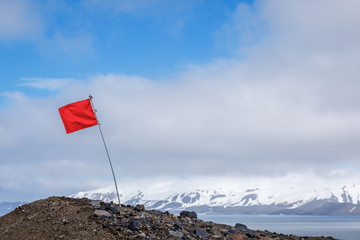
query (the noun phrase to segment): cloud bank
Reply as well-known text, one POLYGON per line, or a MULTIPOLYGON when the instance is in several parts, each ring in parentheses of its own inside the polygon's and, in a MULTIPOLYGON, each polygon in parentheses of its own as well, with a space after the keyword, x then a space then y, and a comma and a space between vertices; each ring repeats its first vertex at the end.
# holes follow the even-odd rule
POLYGON ((6 40, 31 39, 35 38, 43 29, 43 25, 41 20, 38 16, 39 11, 36 5, 29 2, 30 1, 17 0, 12 1, 0 1, 0 39, 6 40))
POLYGON ((275 1, 257 1, 251 9, 242 4, 234 13, 233 20, 215 33, 218 38, 221 34, 228 39, 229 29, 235 39, 244 35, 244 29, 256 40, 256 44, 249 46, 246 41, 236 41, 235 56, 231 59, 216 59, 205 65, 194 65, 165 79, 149 79, 139 76, 100 74, 85 79, 71 80, 51 79, 27 78, 25 85, 37 88, 58 89, 58 95, 41 98, 31 98, 19 92, 6 93, 7 107, 0 111, 0 139, 1 164, 0 188, 9 193, 26 189, 36 186, 39 194, 60 193, 69 194, 76 191, 99 187, 112 182, 110 172, 98 130, 94 127, 67 136, 56 109, 66 104, 83 99, 92 94, 119 180, 132 179, 148 179, 153 177, 174 178, 193 178, 207 176, 279 178, 284 175, 308 173, 328 179, 335 178, 343 179, 349 175, 354 176, 359 167, 360 151, 360 112, 358 108, 359 96, 359 44, 360 30, 356 27, 360 22, 356 9, 357 1, 307 1, 303 2, 275 1), (251 17, 253 24, 245 26, 242 21, 251 17))

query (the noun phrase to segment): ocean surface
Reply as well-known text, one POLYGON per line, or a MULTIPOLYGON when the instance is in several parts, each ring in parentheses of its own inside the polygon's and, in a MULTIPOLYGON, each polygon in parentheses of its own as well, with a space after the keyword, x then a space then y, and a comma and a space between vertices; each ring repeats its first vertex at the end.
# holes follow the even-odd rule
POLYGON ((245 224, 249 229, 258 230, 267 230, 271 232, 282 233, 287 235, 292 234, 300 236, 329 236, 343 240, 360 240, 360 216, 322 216, 284 215, 198 215, 198 218, 207 221, 226 224, 234 226, 237 223, 245 224))

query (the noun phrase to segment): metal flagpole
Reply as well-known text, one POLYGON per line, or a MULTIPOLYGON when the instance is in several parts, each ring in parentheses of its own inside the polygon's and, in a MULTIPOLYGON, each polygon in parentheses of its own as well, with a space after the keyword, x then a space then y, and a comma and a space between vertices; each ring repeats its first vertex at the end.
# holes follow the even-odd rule
POLYGON ((120 203, 120 199, 117 184, 113 168, 110 158, 110 156, 105 142, 101 127, 101 122, 98 121, 97 115, 96 113, 97 111, 94 107, 93 101, 92 100, 93 96, 91 95, 89 95, 89 98, 95 114, 96 119, 98 122, 98 125, 100 132, 104 145, 107 155, 108 159, 111 169, 116 190, 118 199, 119 206, 121 206, 120 203))

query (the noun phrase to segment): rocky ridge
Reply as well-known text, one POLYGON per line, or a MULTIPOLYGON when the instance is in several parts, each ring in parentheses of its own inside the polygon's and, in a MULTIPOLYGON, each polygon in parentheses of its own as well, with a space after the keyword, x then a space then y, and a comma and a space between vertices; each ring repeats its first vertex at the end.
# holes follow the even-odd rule
POLYGON ((256 231, 248 229, 245 225, 239 223, 233 226, 204 221, 197 218, 196 212, 184 211, 177 216, 168 212, 162 212, 158 210, 146 210, 143 204, 134 206, 128 205, 118 205, 111 202, 107 203, 97 200, 91 200, 86 198, 78 199, 63 197, 51 197, 46 199, 36 201, 19 207, 10 213, 0 218, 0 239, 86 239, 100 240, 109 239, 146 239, 150 240, 161 239, 212 239, 245 240, 251 239, 268 240, 333 240, 333 237, 303 237, 273 233, 266 231, 256 231))
POLYGON ((10 212, 21 205, 26 204, 26 202, 0 202, 0 216, 2 216, 10 212))

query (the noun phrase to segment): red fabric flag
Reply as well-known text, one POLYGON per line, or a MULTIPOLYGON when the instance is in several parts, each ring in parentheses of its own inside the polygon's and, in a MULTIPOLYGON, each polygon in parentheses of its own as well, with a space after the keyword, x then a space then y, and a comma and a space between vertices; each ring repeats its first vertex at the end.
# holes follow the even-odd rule
POLYGON ((67 134, 86 128, 94 126, 98 124, 95 114, 91 105, 90 99, 85 99, 87 100, 84 100, 72 103, 59 108, 59 112, 66 130, 67 134))

